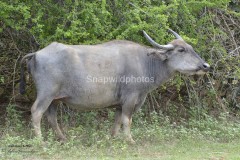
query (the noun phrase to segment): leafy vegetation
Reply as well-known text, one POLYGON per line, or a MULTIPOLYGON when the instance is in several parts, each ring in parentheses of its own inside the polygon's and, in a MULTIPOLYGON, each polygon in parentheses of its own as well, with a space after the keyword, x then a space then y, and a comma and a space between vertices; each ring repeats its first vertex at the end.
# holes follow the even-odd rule
POLYGON ((0 126, 0 157, 11 159, 32 158, 32 152, 43 159, 52 157, 56 159, 71 156, 95 159, 96 155, 101 159, 121 159, 125 158, 134 159, 143 159, 148 156, 154 159, 193 159, 236 159, 240 156, 238 152, 239 148, 239 139, 240 77, 240 38, 240 13, 239 2, 235 0, 166 0, 162 1, 152 0, 146 0, 142 1, 136 0, 127 1, 123 0, 94 0, 90 1, 52 0, 37 1, 1 0, 0 5, 0 126), (93 44, 100 43, 114 39, 125 39, 148 45, 142 34, 142 30, 146 30, 158 43, 165 44, 172 40, 173 36, 167 33, 167 27, 177 31, 212 67, 210 73, 201 77, 187 77, 179 74, 167 83, 151 93, 148 97, 141 111, 133 119, 133 134, 139 145, 132 146, 120 139, 112 140, 108 132, 113 120, 113 110, 83 113, 75 113, 71 109, 60 106, 59 115, 59 120, 62 126, 67 133, 70 142, 62 145, 56 142, 52 132, 46 124, 44 128, 45 138, 49 143, 46 147, 42 147, 39 141, 33 139, 30 121, 30 107, 35 97, 35 90, 31 78, 27 79, 28 86, 26 96, 21 96, 18 91, 19 67, 20 58, 27 53, 34 52, 54 41, 70 44, 93 44), (15 144, 21 146, 14 148, 15 144))

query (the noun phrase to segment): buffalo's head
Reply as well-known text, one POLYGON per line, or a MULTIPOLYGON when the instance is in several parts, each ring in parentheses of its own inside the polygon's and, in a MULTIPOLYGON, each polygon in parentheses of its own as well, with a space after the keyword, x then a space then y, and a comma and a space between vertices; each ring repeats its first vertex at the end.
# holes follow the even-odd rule
POLYGON ((144 35, 149 42, 156 48, 151 52, 148 54, 153 54, 157 56, 162 60, 174 71, 178 71, 182 73, 191 75, 196 74, 203 74, 210 70, 210 65, 200 58, 198 54, 194 51, 193 47, 185 42, 177 33, 170 29, 168 30, 177 38, 169 43, 169 44, 165 45, 161 45, 157 43, 144 31, 143 30, 144 35))

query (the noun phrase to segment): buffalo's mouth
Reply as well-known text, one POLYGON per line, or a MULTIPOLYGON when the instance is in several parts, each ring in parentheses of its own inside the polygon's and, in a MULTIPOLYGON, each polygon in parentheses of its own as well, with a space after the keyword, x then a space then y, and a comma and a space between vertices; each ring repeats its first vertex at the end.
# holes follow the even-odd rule
POLYGON ((195 74, 198 75, 203 75, 207 73, 209 71, 201 70, 203 69, 196 71, 195 74))
POLYGON ((178 72, 185 74, 186 75, 202 75, 206 74, 209 70, 208 68, 207 70, 200 67, 196 68, 198 69, 190 70, 182 70, 178 72))
POLYGON ((194 66, 189 67, 189 69, 187 69, 187 66, 185 69, 179 70, 178 71, 183 74, 188 75, 203 75, 207 73, 210 69, 210 65, 206 63, 201 63, 194 67, 194 66))
POLYGON ((203 65, 199 66, 196 71, 197 76, 198 75, 201 75, 207 73, 210 69, 210 65, 206 63, 203 63, 203 65))
POLYGON ((202 73, 199 69, 198 71, 194 70, 183 70, 185 71, 180 71, 180 73, 191 76, 192 75, 198 74, 199 76, 200 72, 202 73))

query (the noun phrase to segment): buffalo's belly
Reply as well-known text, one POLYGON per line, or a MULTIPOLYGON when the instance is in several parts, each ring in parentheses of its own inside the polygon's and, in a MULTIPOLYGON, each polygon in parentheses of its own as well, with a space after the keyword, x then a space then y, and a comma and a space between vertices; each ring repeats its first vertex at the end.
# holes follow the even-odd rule
POLYGON ((99 106, 93 105, 86 106, 86 104, 76 104, 66 103, 66 105, 73 109, 75 109, 81 111, 88 111, 101 109, 108 108, 115 108, 120 106, 117 104, 113 104, 109 106, 107 105, 101 106, 100 104, 99 106))
POLYGON ((81 110, 91 110, 105 108, 117 106, 120 103, 116 101, 112 101, 98 102, 87 100, 77 100, 69 98, 69 99, 64 100, 63 102, 67 104, 70 107, 74 109, 81 110))
POLYGON ((112 95, 104 95, 106 94, 98 95, 92 95, 94 94, 89 95, 85 94, 87 95, 81 95, 80 97, 76 96, 71 96, 63 99, 62 101, 68 105, 69 107, 80 110, 88 110, 104 108, 111 107, 118 105, 119 103, 118 99, 112 95))

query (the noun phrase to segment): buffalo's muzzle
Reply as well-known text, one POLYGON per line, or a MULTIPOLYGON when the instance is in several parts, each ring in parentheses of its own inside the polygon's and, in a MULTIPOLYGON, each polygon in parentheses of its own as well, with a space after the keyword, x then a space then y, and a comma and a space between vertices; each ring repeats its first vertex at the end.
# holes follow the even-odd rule
POLYGON ((203 63, 203 66, 202 64, 201 68, 204 72, 208 72, 210 69, 210 65, 207 63, 203 63))

